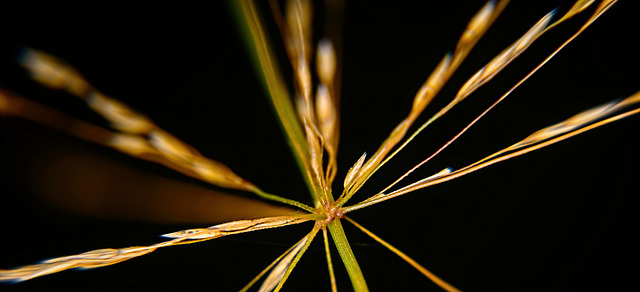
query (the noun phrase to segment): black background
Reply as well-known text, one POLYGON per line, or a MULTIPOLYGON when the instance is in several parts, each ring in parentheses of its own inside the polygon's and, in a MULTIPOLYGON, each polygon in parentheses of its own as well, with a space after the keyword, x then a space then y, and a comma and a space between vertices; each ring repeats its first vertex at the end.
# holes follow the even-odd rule
MULTIPOLYGON (((632 117, 456 180, 361 210, 349 215, 459 289, 471 291, 553 291, 634 289, 639 244, 633 235, 638 227, 638 117, 632 117)), ((272 112, 226 3, 193 2, 170 5, 94 2, 82 5, 0 5, 1 87, 99 124, 100 120, 73 97, 37 85, 13 62, 23 44, 53 54, 78 68, 94 86, 152 118, 157 124, 265 190, 310 204, 310 200, 272 112)), ((415 92, 447 51, 452 50, 466 23, 482 3, 452 2, 347 4, 343 35, 340 170, 334 188, 339 193, 345 173, 364 151, 372 153, 408 110, 415 92)), ((449 167, 459 168, 524 138, 531 133, 594 106, 633 94, 638 88, 640 59, 633 43, 638 28, 630 1, 617 4, 546 66, 449 149, 407 179, 413 181, 449 167)), ((48 258, 79 253, 98 248, 152 244, 157 235, 208 224, 157 224, 116 219, 90 218, 48 205, 20 182, 21 157, 35 157, 37 148, 53 149, 56 144, 98 155, 140 170, 205 185, 168 170, 18 119, 2 119, 1 236, 0 268, 10 268, 48 258)), ((19 284, 0 286, 0 290, 111 290, 119 288, 162 291, 204 288, 216 291, 236 291, 311 229, 310 223, 279 230, 263 231, 186 246, 169 248, 113 266, 86 271, 68 271, 19 284)), ((374 177, 353 200, 361 200, 381 189, 443 144, 558 46, 586 20, 586 14, 547 34, 498 77, 432 126, 374 177)), ((419 121, 423 121, 450 100, 463 82, 555 6, 565 12, 569 5, 552 1, 521 3, 511 3, 419 121)), ((440 289, 387 250, 345 222, 345 230, 372 291, 440 289)), ((284 288, 289 291, 328 291, 329 284, 320 235, 303 258, 284 288)), ((332 253, 341 291, 351 287, 335 249, 332 253)), ((274 27, 270 23, 271 37, 286 75, 290 70, 274 27)), ((320 24, 321 9, 315 16, 320 24)))

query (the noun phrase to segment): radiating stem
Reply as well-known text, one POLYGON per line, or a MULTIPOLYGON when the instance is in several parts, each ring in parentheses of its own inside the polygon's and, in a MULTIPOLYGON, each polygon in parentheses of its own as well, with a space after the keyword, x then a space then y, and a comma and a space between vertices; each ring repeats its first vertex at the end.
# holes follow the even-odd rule
POLYGON ((349 244, 340 221, 340 219, 336 219, 327 225, 340 256, 346 268, 355 292, 369 291, 365 280, 361 270, 349 244))
POLYGON ((329 242, 328 235, 325 227, 322 230, 323 234, 325 249, 330 279, 331 282, 332 292, 337 292, 337 287, 333 265, 331 257, 329 242))

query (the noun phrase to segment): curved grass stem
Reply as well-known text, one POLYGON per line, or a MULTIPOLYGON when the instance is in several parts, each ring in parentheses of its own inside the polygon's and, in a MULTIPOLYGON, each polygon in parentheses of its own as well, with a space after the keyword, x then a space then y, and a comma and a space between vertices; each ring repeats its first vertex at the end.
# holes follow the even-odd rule
POLYGON ((621 119, 640 113, 640 108, 631 110, 603 120, 590 124, 593 121, 622 107, 633 104, 640 103, 640 92, 637 93, 621 101, 612 103, 584 112, 558 124, 548 127, 532 134, 521 141, 501 150, 467 166, 450 173, 446 175, 423 179, 388 194, 377 194, 359 203, 343 208, 345 213, 359 209, 420 189, 454 179, 499 162, 528 153, 572 137, 585 132, 621 119))
MULTIPOLYGON (((544 17, 517 41, 490 62, 466 82, 459 91, 456 97, 452 101, 423 124, 369 174, 363 183, 380 168, 390 160, 428 126, 443 115, 457 104, 476 90, 488 82, 510 63, 529 47, 534 41, 552 28, 558 25, 584 10, 594 2, 592 1, 577 1, 571 9, 565 13, 562 17, 551 24, 549 24, 552 17, 555 11, 550 12, 544 17)), ((579 30, 562 44, 544 60, 506 93, 474 120, 457 135, 432 155, 410 170, 396 181, 380 192, 383 193, 393 186, 413 171, 434 157, 448 146, 514 90, 527 80, 543 66, 561 50, 579 35, 600 16, 616 2, 615 0, 602 2, 586 23, 582 25, 579 30)))
POLYGON ((445 290, 451 292, 458 292, 461 291, 454 287, 450 284, 441 279, 418 263, 407 255, 382 239, 347 216, 343 218, 348 221, 358 228, 366 234, 381 244, 400 257, 436 284, 445 290))

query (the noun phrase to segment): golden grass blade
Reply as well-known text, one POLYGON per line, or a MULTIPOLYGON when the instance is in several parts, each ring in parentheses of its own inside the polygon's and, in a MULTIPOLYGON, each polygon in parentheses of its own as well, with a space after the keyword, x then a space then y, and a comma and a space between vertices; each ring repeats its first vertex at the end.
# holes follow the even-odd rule
POLYGON ((328 234, 326 230, 326 228, 322 228, 324 243, 325 251, 329 273, 332 292, 337 292, 337 285, 336 281, 335 274, 331 257, 328 234))
POLYGON ((285 40, 289 53, 290 60, 294 70, 295 77, 300 95, 304 102, 306 111, 303 116, 314 121, 311 100, 312 84, 311 79, 310 58, 312 53, 311 46, 311 21, 312 13, 310 1, 304 0, 291 0, 286 2, 285 15, 288 31, 288 36, 285 40))
MULTIPOLYGON (((546 32, 555 26, 567 20, 576 14, 581 12, 595 1, 576 1, 570 10, 561 18, 550 25, 549 24, 556 11, 552 11, 546 15, 527 31, 523 36, 493 59, 466 82, 461 88, 452 102, 445 107, 442 111, 446 111, 475 91, 477 89, 495 77, 498 73, 523 52, 536 40, 546 32)), ((594 17, 598 17, 600 13, 596 13, 594 17)), ((584 27, 588 26, 591 22, 589 21, 584 27)))
MULTIPOLYGON (((320 82, 314 104, 312 93, 312 83, 310 61, 312 52, 311 39, 311 21, 312 15, 311 2, 303 0, 286 1, 284 18, 276 1, 270 1, 271 9, 285 44, 288 57, 293 68, 296 91, 295 99, 297 112, 305 132, 308 161, 305 165, 306 175, 313 184, 311 191, 320 198, 321 203, 334 200, 330 194, 331 185, 336 176, 337 168, 338 122, 336 96, 334 85, 336 68, 337 67, 335 52, 330 42, 325 40, 318 45, 317 56, 317 69, 320 82), (323 159, 324 149, 329 155, 326 172, 323 166, 323 159)), ((254 19, 256 31, 263 36, 258 19, 254 19)), ((245 7, 254 6, 251 2, 245 7)))
POLYGON ((312 220, 317 219, 320 215, 311 215, 288 216, 267 217, 249 220, 241 220, 220 224, 206 228, 189 229, 162 235, 163 237, 170 238, 205 239, 211 239, 229 235, 255 231, 265 229, 282 227, 294 224, 298 224, 312 220))
MULTIPOLYGON (((529 147, 503 156, 495 157, 491 159, 460 170, 455 172, 452 172, 450 176, 446 176, 442 179, 433 180, 434 184, 446 181, 469 173, 499 162, 542 148, 561 141, 609 123, 640 113, 640 109, 635 109, 593 124, 576 130, 555 138, 529 147)), ((433 185, 430 182, 429 185, 433 185)))
POLYGON ((115 136, 113 132, 77 119, 71 117, 47 106, 29 100, 4 90, 0 88, 0 114, 5 117, 18 117, 49 126, 53 128, 90 141, 102 144, 106 144, 110 137, 115 136), (73 127, 68 126, 73 124, 73 127))
POLYGON ((446 82, 456 70, 471 50, 504 8, 508 1, 500 1, 496 4, 490 1, 472 18, 460 39, 453 53, 446 55, 417 93, 411 110, 407 118, 400 122, 388 137, 364 165, 356 176, 347 187, 339 200, 339 207, 348 201, 351 196, 362 186, 378 167, 385 158, 402 139, 419 115, 435 96, 446 82))
POLYGON ((310 63, 310 59, 312 51, 311 42, 311 28, 310 23, 312 15, 311 5, 308 1, 292 0, 286 2, 285 17, 282 16, 278 3, 274 1, 270 2, 273 14, 285 44, 290 62, 293 68, 295 78, 297 111, 305 131, 310 160, 310 175, 315 179, 315 183, 319 188, 322 201, 332 200, 329 195, 331 186, 337 171, 338 119, 336 94, 334 86, 336 71, 336 56, 333 46, 329 40, 322 40, 318 46, 316 61, 319 83, 314 104, 311 92, 312 85, 310 63), (329 155, 326 171, 323 166, 323 148, 329 155))
POLYGON ((313 113, 310 108, 311 100, 311 71, 309 65, 310 58, 312 53, 311 40, 311 34, 312 8, 310 2, 305 0, 290 0, 285 2, 285 16, 282 15, 279 5, 277 1, 269 1, 273 15, 284 42, 287 54, 294 70, 296 84, 300 93, 297 100, 302 107, 303 110, 299 112, 300 116, 309 118, 313 113))
MULTIPOLYGON (((494 77, 525 50, 538 38, 548 30, 587 8, 594 1, 577 1, 571 9, 560 19, 550 25, 548 25, 555 11, 550 12, 537 23, 517 41, 497 56, 467 81, 458 92, 456 96, 451 102, 432 117, 418 129, 390 155, 376 167, 372 174, 378 169, 391 159, 409 143, 423 130, 429 125, 447 112, 457 104, 494 77)), ((603 12, 602 4, 598 10, 586 24, 582 27, 583 28, 554 52, 554 54, 562 48, 569 42, 578 35, 594 20, 603 12)), ((457 138, 457 136, 425 161, 428 161, 457 138)), ((383 192, 404 178, 406 174, 391 185, 381 192, 383 192)), ((548 58, 530 74, 535 72, 540 66, 545 64, 549 58, 548 58)), ((420 164, 410 170, 407 175, 421 165, 420 164)), ((516 85, 514 89, 530 76, 529 74, 525 79, 516 85)), ((605 3, 607 7, 616 1, 609 3, 605 3)), ((503 96, 497 103, 505 97, 503 96)), ((475 123, 476 119, 471 124, 475 123)))
MULTIPOLYGON (((570 18, 590 6, 595 1, 577 1, 567 13, 561 18, 549 26, 549 22, 554 15, 555 11, 550 12, 541 19, 535 25, 513 44, 498 55, 466 82, 461 88, 452 102, 442 110, 446 111, 475 91, 477 89, 492 79, 504 68, 523 52, 536 40, 545 33, 555 26, 570 18)), ((593 15, 591 20, 587 22, 581 31, 589 25, 591 21, 599 16, 602 12, 598 12, 593 15)))
MULTIPOLYGON (((291 64, 293 68, 296 82, 296 102, 298 111, 303 127, 305 131, 310 160, 311 173, 315 180, 316 185, 320 186, 324 194, 327 186, 322 166, 323 146, 324 143, 316 121, 316 115, 312 98, 312 82, 310 64, 310 58, 312 53, 311 44, 311 21, 312 13, 310 1, 298 0, 291 0, 286 2, 285 11, 285 21, 286 25, 280 27, 291 64)), ((326 193, 320 197, 326 200, 326 193)))
POLYGON ((348 185, 351 185, 357 173, 358 173, 362 166, 366 158, 366 151, 356 162, 349 170, 346 175, 345 178, 343 185, 345 189, 346 189, 348 185))
POLYGON ((316 224, 310 233, 300 242, 274 267, 272 271, 265 280, 259 291, 280 291, 280 290, 286 281, 298 262, 310 245, 320 228, 318 224, 316 224))
MULTIPOLYGON (((88 150, 63 138, 42 138, 39 143, 47 147, 27 147, 11 156, 17 162, 3 165, 4 169, 11 169, 11 172, 3 172, 3 178, 9 181, 1 184, 5 187, 10 187, 20 182, 33 192, 19 196, 25 200, 37 200, 67 214, 101 220, 122 220, 160 224, 205 224, 220 223, 244 219, 290 215, 296 214, 296 210, 287 207, 277 206, 253 196, 240 196, 219 190, 215 190, 205 185, 196 185, 180 179, 138 170, 116 159, 88 150)), ((21 214, 11 215, 0 211, 7 217, 23 218, 21 214)), ((10 197, 10 193, 4 191, 2 198, 10 197)), ((13 138, 4 134, 4 140, 13 138)), ((5 200, 5 208, 11 205, 5 200)), ((13 121, 19 123, 24 121, 13 121)))
POLYGON ((496 163, 539 149, 564 140, 574 136, 632 115, 640 113, 640 109, 634 109, 600 121, 597 120, 622 108, 635 104, 640 103, 640 92, 637 93, 620 101, 615 101, 605 105, 583 112, 555 125, 545 128, 530 135, 524 139, 512 145, 486 157, 474 163, 443 176, 429 177, 387 194, 377 194, 357 204, 343 208, 346 213, 399 196, 413 191, 454 179, 496 163))
MULTIPOLYGON (((549 28, 550 29, 577 14, 581 12, 595 2, 595 0, 579 0, 574 3, 574 4, 563 16, 563 17, 554 22, 549 28)), ((602 3, 607 2, 614 2, 617 0, 612 0, 614 1, 605 1, 602 3)))
POLYGON ((317 55, 317 70, 320 83, 316 95, 316 115, 318 119, 319 129, 323 139, 323 145, 328 155, 328 159, 325 178, 328 186, 331 187, 337 172, 337 153, 339 141, 339 122, 338 105, 335 88, 336 70, 336 53, 332 43, 328 40, 323 40, 318 44, 317 55))
POLYGON ((28 70, 32 78, 40 83, 53 89, 64 90, 84 100, 88 106, 101 115, 111 123, 113 127, 125 133, 134 134, 148 134, 158 127, 145 117, 135 112, 123 104, 104 95, 91 86, 78 71, 54 57, 45 53, 28 48, 25 48, 19 61, 26 70, 28 70))
MULTIPOLYGON (((264 198, 298 206, 310 212, 311 208, 303 204, 266 193, 234 173, 226 166, 216 161, 201 156, 199 152, 158 127, 145 117, 135 112, 122 103, 105 96, 89 85, 76 70, 53 57, 44 53, 30 49, 25 49, 21 61, 24 67, 30 71, 33 78, 43 84, 55 89, 63 89, 85 100, 90 107, 111 122, 113 127, 123 132, 123 134, 108 133, 109 138, 104 139, 100 143, 130 155, 152 161, 161 163, 173 169, 215 185, 223 187, 239 189, 252 192, 264 198)), ((76 135, 80 137, 105 136, 105 131, 95 131, 99 134, 93 134, 87 129, 76 135)))
POLYGON ((265 268, 255 277, 246 285, 238 292, 245 292, 249 289, 267 272, 275 265, 281 261, 281 259, 287 255, 303 241, 307 238, 303 238, 294 245, 292 246, 288 249, 265 268))
POLYGON ((139 246, 116 249, 100 249, 87 252, 81 254, 50 259, 34 265, 29 265, 9 270, 0 270, 0 282, 12 281, 17 282, 29 280, 33 278, 74 268, 83 269, 95 268, 114 264, 140 256, 148 254, 159 248, 168 246, 193 243, 218 238, 224 236, 272 228, 276 228, 305 222, 314 219, 314 215, 308 216, 288 216, 270 217, 251 220, 243 220, 225 223, 205 228, 184 230, 162 235, 164 237, 173 239, 148 246, 139 246))
POLYGON ((21 62, 35 80, 54 89, 64 89, 86 101, 88 106, 112 123, 112 126, 123 133, 122 135, 113 134, 108 144, 112 147, 125 153, 138 157, 146 155, 159 155, 181 168, 196 174, 196 177, 212 184, 224 187, 252 191, 253 185, 235 174, 226 166, 218 162, 202 157, 199 152, 157 126, 147 118, 135 112, 122 103, 104 95, 91 86, 84 79, 76 70, 47 54, 27 48, 23 53, 21 62))
POLYGON ((244 21, 241 26, 247 30, 245 34, 252 46, 255 50, 252 55, 255 58, 264 77, 264 81, 273 105, 286 135, 289 144, 293 151, 294 155, 315 203, 320 199, 318 195, 323 194, 321 187, 314 178, 306 139, 300 126, 299 121, 292 104, 290 96, 283 81, 268 40, 261 23, 255 4, 249 0, 242 0, 239 5, 239 13, 244 21))
POLYGON ((310 157, 311 173, 316 183, 320 188, 321 193, 319 194, 322 202, 328 202, 329 190, 325 178, 323 167, 323 144, 322 136, 315 125, 309 120, 303 117, 303 128, 305 130, 310 157))
POLYGON ((188 237, 182 237, 148 246, 140 246, 117 249, 100 249, 87 252, 81 254, 50 259, 34 265, 29 265, 14 269, 8 270, 0 270, 0 282, 20 282, 46 275, 70 269, 90 269, 114 264, 150 253, 161 247, 171 246, 177 244, 181 241, 188 239, 188 237))
POLYGON ((197 152, 162 130, 154 130, 147 137, 138 135, 114 132, 69 116, 56 110, 0 89, 0 115, 11 117, 18 117, 37 122, 85 140, 100 144, 114 149, 137 158, 161 164, 187 175, 218 186, 239 189, 252 192, 263 198, 276 201, 303 209, 313 213, 313 208, 299 202, 264 192, 256 186, 233 173, 228 167, 218 162, 202 156, 197 152))
POLYGON ((370 231, 350 218, 345 216, 344 218, 366 234, 400 257, 432 281, 437 285, 443 289, 450 292, 459 291, 459 290, 448 283, 441 279, 408 256, 370 231))
POLYGON ((626 99, 620 103, 611 103, 599 106, 576 115, 562 122, 542 129, 530 135, 523 140, 514 145, 510 146, 506 151, 516 150, 520 148, 535 144, 574 130, 579 128, 594 121, 602 118, 616 111, 621 108, 633 103, 637 103, 639 95, 630 97, 633 99, 626 99))
POLYGON ((295 245, 293 247, 281 260, 278 260, 277 264, 271 271, 259 289, 260 292, 268 292, 273 291, 278 284, 283 278, 287 268, 294 258, 300 251, 308 239, 308 235, 305 238, 295 245))
MULTIPOLYGON (((375 169, 370 172, 369 176, 397 154, 400 151, 431 123, 443 115, 454 106, 487 82, 489 81, 505 67, 531 45, 534 41, 548 30, 587 8, 594 1, 577 1, 570 10, 561 18, 549 26, 553 12, 546 15, 523 36, 511 46, 495 58, 466 82, 459 91, 454 100, 442 109, 426 122, 417 130, 400 146, 390 155, 383 161, 378 164, 375 169)), ((610 1, 605 1, 601 3, 594 14, 579 31, 556 51, 558 51, 579 34, 613 4, 615 0, 610 1)), ((446 67, 448 60, 445 59, 437 68, 446 67)), ((400 129, 397 127, 394 132, 400 129)), ((366 182, 366 177, 362 183, 366 182)), ((546 63, 547 59, 542 64, 546 63)))
MULTIPOLYGON (((451 144, 491 110, 534 74, 561 50, 585 30, 591 23, 605 12, 615 1, 605 1, 600 4, 586 23, 573 35, 562 44, 529 73, 477 117, 455 136, 451 140, 446 143, 433 154, 412 168, 399 178, 380 192, 383 193, 392 187, 418 168, 423 165, 437 155, 451 144)), ((577 1, 571 9, 560 19, 556 21, 551 25, 544 29, 540 34, 545 32, 565 20, 580 12, 593 3, 593 1, 577 1)), ((390 159, 424 129, 429 122, 424 124, 410 137, 388 158, 380 166, 390 159)), ((482 73, 488 67, 493 66, 487 65, 475 75, 482 73)), ((516 44, 520 43, 526 37, 523 37, 510 48, 514 48, 516 44)), ((499 56, 491 60, 490 64, 501 57, 499 56)), ((511 51, 511 49, 507 49, 502 53, 511 51)), ((468 81, 465 85, 470 83, 468 81)), ((457 94, 459 95, 462 90, 457 94)))
POLYGON ((461 87, 453 101, 440 111, 445 112, 454 106, 472 93, 481 86, 492 79, 494 77, 504 68, 524 51, 538 38, 543 34, 552 18, 555 13, 551 12, 542 18, 523 35, 523 36, 493 59, 484 67, 473 76, 461 87))
POLYGON ((311 171, 322 192, 320 196, 324 202, 333 200, 330 194, 330 186, 336 172, 336 150, 334 146, 336 122, 336 108, 330 95, 334 92, 327 87, 332 86, 335 73, 335 53, 330 43, 326 42, 317 52, 317 66, 320 82, 314 105, 312 93, 312 82, 310 64, 310 58, 312 53, 311 42, 311 5, 309 1, 299 0, 292 0, 287 2, 285 12, 287 25, 283 30, 283 37, 287 48, 290 61, 293 67, 296 84, 296 102, 298 106, 298 112, 305 130, 310 158, 311 171), (324 148, 329 154, 329 170, 325 173, 323 162, 324 148))

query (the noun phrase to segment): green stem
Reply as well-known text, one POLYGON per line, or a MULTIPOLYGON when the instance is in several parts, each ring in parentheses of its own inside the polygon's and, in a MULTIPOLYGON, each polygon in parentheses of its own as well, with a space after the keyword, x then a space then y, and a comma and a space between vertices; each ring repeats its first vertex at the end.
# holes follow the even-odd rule
POLYGON ((322 194, 320 186, 315 183, 310 170, 308 148, 306 139, 286 86, 284 82, 264 29, 263 28, 255 4, 250 0, 230 2, 245 41, 250 48, 250 55, 261 76, 261 80, 266 89, 291 149, 307 186, 310 191, 315 205, 322 194))
POLYGON ((327 225, 340 256, 346 268, 354 289, 357 292, 369 291, 365 280, 361 270, 349 244, 340 221, 340 219, 336 219, 327 225))
POLYGON ((250 190, 255 194, 261 197, 266 199, 275 201, 286 204, 292 206, 294 206, 307 211, 310 213, 314 213, 315 209, 307 205, 297 201, 281 197, 277 195, 272 194, 265 192, 260 189, 256 187, 252 187, 250 190))

